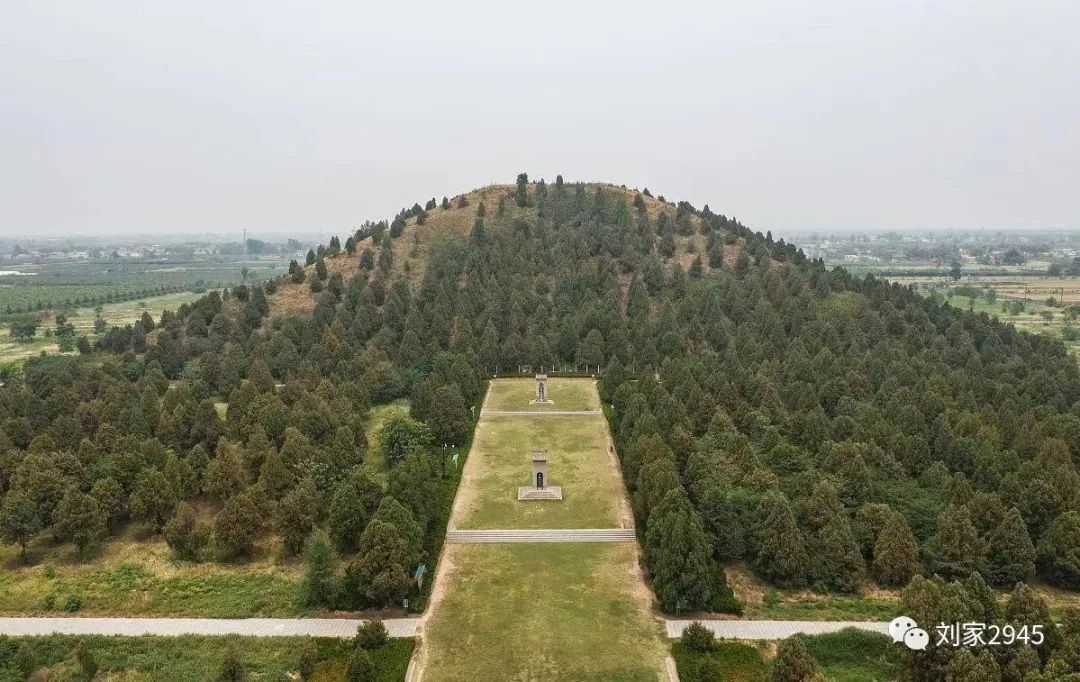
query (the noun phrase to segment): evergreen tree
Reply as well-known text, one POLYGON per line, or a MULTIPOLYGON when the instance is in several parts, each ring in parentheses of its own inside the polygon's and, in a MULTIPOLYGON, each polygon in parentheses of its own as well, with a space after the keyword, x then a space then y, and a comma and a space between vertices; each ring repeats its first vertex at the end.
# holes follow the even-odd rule
POLYGON ((975 653, 969 648, 961 647, 951 659, 945 669, 946 680, 950 682, 990 682, 994 680, 1001 680, 1001 671, 992 653, 987 648, 975 653))
POLYGON ((274 523, 275 530, 280 534, 287 554, 297 554, 301 551, 304 542, 311 532, 318 517, 318 503, 316 486, 310 477, 306 477, 294 488, 285 495, 275 510, 274 523))
POLYGON ((758 509, 758 521, 755 534, 757 538, 757 552, 753 564, 756 571, 768 581, 785 588, 796 588, 805 585, 810 564, 805 541, 796 523, 788 501, 779 491, 769 491, 762 499, 758 509))
POLYGON ((256 537, 262 527, 262 517, 258 508, 249 494, 238 494, 229 499, 215 518, 213 530, 214 542, 220 560, 232 560, 250 554, 256 537))
POLYGON ((355 599, 355 603, 381 607, 398 602, 408 594, 411 584, 408 561, 411 552, 408 541, 393 525, 374 519, 365 530, 360 542, 357 557, 347 567, 344 587, 348 598, 355 599))
POLYGON ((28 560, 27 545, 41 531, 43 524, 41 514, 32 497, 23 490, 12 490, 5 495, 0 506, 0 537, 7 542, 20 545, 20 555, 24 563, 28 560))
POLYGON ((781 641, 777 649, 776 659, 770 672, 770 682, 810 682, 819 678, 820 672, 817 663, 810 654, 802 640, 797 636, 793 636, 781 641))
POLYGON ((987 549, 986 544, 980 537, 977 530, 972 523, 968 509, 963 506, 953 506, 946 510, 939 520, 937 533, 927 542, 926 550, 930 569, 947 580, 966 578, 975 572, 983 570, 987 549))
POLYGON ((515 200, 518 207, 526 207, 529 205, 528 194, 528 178, 526 173, 520 173, 517 177, 517 181, 515 195, 515 200))
POLYGON ((128 504, 130 512, 133 518, 149 522, 154 528, 156 532, 160 532, 165 524, 171 517, 175 510, 178 501, 176 491, 166 478, 163 473, 157 470, 150 470, 140 477, 133 490, 128 504))
POLYGON ((86 548, 104 535, 106 528, 105 516, 94 497, 72 486, 65 494, 57 508, 54 520, 54 531, 60 539, 70 541, 77 547, 80 559, 84 557, 86 548))
POLYGON ((1028 580, 1035 573, 1035 548, 1028 534, 1027 528, 1018 509, 1013 506, 1000 524, 995 528, 990 537, 990 549, 987 561, 987 577, 990 583, 1002 587, 1008 587, 1028 580))
POLYGON ((183 503, 178 508, 175 514, 166 525, 163 532, 166 542, 177 558, 194 561, 199 560, 209 538, 209 528, 199 519, 195 510, 189 503, 183 503))
POLYGON ((331 500, 327 523, 329 534, 337 548, 343 552, 350 552, 354 550, 361 534, 379 505, 383 495, 382 487, 357 466, 337 487, 331 500))
POLYGON ((1072 590, 1080 589, 1080 512, 1072 511, 1063 514, 1053 521, 1039 542, 1037 554, 1038 565, 1041 572, 1051 583, 1072 590))
POLYGON ((447 385, 439 388, 434 394, 427 422, 431 424, 433 434, 437 442, 458 445, 463 444, 467 441, 471 427, 468 408, 460 391, 456 385, 447 385))
POLYGON ((708 607, 713 597, 713 564, 711 554, 711 546, 700 519, 681 488, 669 491, 650 517, 646 533, 645 548, 647 562, 656 594, 665 611, 677 613, 688 610, 699 610, 708 607))
POLYGON ((309 606, 331 606, 336 593, 334 578, 336 569, 337 556, 326 534, 320 531, 315 531, 308 539, 305 552, 305 574, 303 587, 304 601, 309 606))
POLYGON ((879 534, 873 549, 873 572, 878 582, 885 586, 899 587, 906 584, 917 571, 919 551, 916 539, 903 516, 893 512, 879 534))
POLYGON ((847 518, 843 516, 837 516, 830 520, 821 530, 820 539, 822 553, 820 559, 821 573, 819 577, 830 589, 841 592, 852 593, 858 591, 865 569, 865 564, 847 518))

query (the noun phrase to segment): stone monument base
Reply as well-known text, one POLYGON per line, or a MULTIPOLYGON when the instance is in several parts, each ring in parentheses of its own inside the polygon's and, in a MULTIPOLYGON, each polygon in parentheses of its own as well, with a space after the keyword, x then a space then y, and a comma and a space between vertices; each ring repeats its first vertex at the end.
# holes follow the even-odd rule
POLYGON ((545 500, 562 501, 562 492, 560 486, 548 486, 544 488, 539 488, 528 486, 523 486, 518 488, 518 501, 535 500, 545 500))
POLYGON ((548 405, 553 406, 555 401, 551 400, 543 400, 543 401, 532 399, 534 400, 530 400, 529 405, 548 405))

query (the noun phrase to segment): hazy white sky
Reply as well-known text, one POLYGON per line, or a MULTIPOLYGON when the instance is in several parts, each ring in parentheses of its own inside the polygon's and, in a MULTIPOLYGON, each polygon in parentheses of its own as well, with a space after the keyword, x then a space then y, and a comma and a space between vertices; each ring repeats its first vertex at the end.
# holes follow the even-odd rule
POLYGON ((604 180, 638 186, 735 216, 760 230, 956 227, 967 228, 1080 227, 1080 2, 816 0, 812 2, 437 2, 154 2, 3 0, 0 4, 0 236, 124 233, 342 231, 368 218, 389 217, 402 206, 492 182, 510 182, 520 170, 536 177, 604 180))

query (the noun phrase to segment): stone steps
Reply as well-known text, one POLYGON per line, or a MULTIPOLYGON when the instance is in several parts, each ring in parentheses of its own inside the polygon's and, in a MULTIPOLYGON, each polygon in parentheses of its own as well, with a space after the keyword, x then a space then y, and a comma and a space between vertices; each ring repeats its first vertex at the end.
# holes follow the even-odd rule
POLYGON ((461 530, 448 530, 445 541, 456 544, 487 543, 559 542, 635 542, 636 538, 634 529, 612 528, 608 529, 543 529, 527 530, 505 529, 461 530))

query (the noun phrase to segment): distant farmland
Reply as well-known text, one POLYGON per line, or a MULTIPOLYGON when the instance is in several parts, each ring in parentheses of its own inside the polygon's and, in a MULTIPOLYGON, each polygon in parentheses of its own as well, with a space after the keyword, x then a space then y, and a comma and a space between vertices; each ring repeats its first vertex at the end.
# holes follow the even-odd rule
POLYGON ((172 293, 203 290, 233 285, 243 280, 245 271, 248 281, 264 280, 285 272, 287 264, 281 261, 212 259, 204 261, 99 261, 53 262, 41 264, 5 265, 3 270, 21 273, 0 275, 0 314, 24 313, 58 308, 91 307, 172 293))

